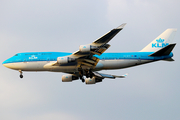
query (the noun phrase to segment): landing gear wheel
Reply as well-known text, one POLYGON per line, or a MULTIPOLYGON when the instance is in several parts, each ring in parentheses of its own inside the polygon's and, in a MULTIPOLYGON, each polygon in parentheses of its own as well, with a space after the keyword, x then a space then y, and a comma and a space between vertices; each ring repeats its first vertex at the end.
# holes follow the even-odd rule
POLYGON ((83 83, 85 82, 84 78, 82 79, 81 79, 83 83))
POLYGON ((92 80, 93 74, 91 70, 89 70, 89 71, 89 76, 92 80))
POLYGON ((89 77, 89 73, 87 71, 86 76, 87 79, 89 77))
POLYGON ((79 73, 79 77, 82 81, 84 84, 85 80, 83 76, 83 71, 81 67, 79 68, 78 69, 79 73))
POLYGON ((23 75, 20 75, 20 78, 23 78, 23 75))
POLYGON ((83 77, 84 76, 80 76, 80 78, 84 84, 85 81, 83 77))
POLYGON ((94 74, 90 73, 90 77, 92 80, 93 75, 94 74))
POLYGON ((23 71, 19 70, 20 74, 20 78, 23 78, 22 72, 23 71))
POLYGON ((88 70, 85 70, 85 75, 87 79, 88 77, 88 70))

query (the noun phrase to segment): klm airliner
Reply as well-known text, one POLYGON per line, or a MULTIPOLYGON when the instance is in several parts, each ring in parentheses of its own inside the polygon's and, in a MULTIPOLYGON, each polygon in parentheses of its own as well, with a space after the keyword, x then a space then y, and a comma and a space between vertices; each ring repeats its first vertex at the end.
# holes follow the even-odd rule
POLYGON ((98 39, 91 43, 86 45, 80 45, 79 50, 73 53, 61 52, 33 52, 19 53, 1 63, 6 67, 20 72, 20 78, 23 78, 23 71, 43 71, 60 72, 67 73, 62 76, 62 82, 71 82, 79 79, 87 84, 94 84, 100 82, 105 78, 115 79, 116 78, 126 78, 127 74, 119 76, 117 75, 103 74, 96 71, 104 70, 119 69, 131 67, 143 64, 157 61, 161 60, 170 61, 175 61, 172 59, 173 55, 172 51, 176 44, 171 42, 173 41, 177 29, 168 29, 160 35, 139 52, 114 53, 104 53, 110 46, 108 43, 117 33, 123 29, 126 24, 126 22, 118 27, 110 31, 98 39))

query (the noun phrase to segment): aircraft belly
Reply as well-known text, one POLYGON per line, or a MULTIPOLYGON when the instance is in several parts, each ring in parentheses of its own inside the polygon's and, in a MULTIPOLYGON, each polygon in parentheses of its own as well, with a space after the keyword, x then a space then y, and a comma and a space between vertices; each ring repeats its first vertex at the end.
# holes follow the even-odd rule
POLYGON ((68 66, 70 65, 66 66, 54 65, 53 66, 54 61, 51 62, 43 66, 43 68, 47 70, 47 71, 58 72, 77 72, 78 70, 76 65, 72 65, 68 66))
MULTIPOLYGON (((11 63, 3 64, 4 66, 15 70, 30 71, 44 71, 61 72, 78 72, 78 69, 76 65, 65 66, 61 66, 57 65, 53 66, 54 61, 37 61, 35 62, 23 62, 11 63)), ((132 59, 126 60, 128 59, 122 59, 120 60, 100 60, 98 64, 96 66, 94 70, 97 71, 97 70, 108 69, 120 69, 134 66, 151 62, 153 62, 153 60, 148 60, 132 59)))
POLYGON ((44 71, 46 70, 42 67, 46 64, 47 64, 47 61, 39 61, 37 62, 28 62, 26 63, 26 67, 25 71, 44 71))
POLYGON ((120 69, 129 67, 139 65, 150 62, 152 62, 152 60, 147 60, 133 59, 127 59, 129 60, 125 59, 120 59, 122 60, 101 60, 100 63, 103 64, 103 68, 101 69, 120 69))
POLYGON ((60 66, 56 67, 54 67, 49 71, 58 72, 78 72, 77 66, 60 66))

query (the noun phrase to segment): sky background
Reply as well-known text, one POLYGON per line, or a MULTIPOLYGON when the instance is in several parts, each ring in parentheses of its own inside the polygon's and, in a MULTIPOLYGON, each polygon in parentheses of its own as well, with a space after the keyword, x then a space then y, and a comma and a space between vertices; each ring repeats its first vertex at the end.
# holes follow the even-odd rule
MULTIPOLYGON (((128 120, 180 120, 180 82, 179 78, 180 58, 180 48, 178 43, 173 52, 175 61, 171 62, 160 61, 130 68, 118 70, 103 71, 101 72, 118 75, 129 74, 127 78, 114 80, 106 79, 101 83, 93 85, 86 85, 80 81, 76 81, 69 83, 62 83, 61 77, 64 73, 42 72, 23 72, 24 78, 20 80, 18 71, 11 70, 1 65, 0 68, 0 120, 62 120, 128 120)), ((112 46, 105 52, 124 52, 139 51, 148 44, 160 34, 168 28, 180 28, 180 1, 178 0, 87 0, 12 0, 0 0, 0 59, 1 63, 15 54, 22 52, 43 52, 50 51, 75 52, 81 45, 90 43, 100 37, 107 32, 123 23, 128 23, 125 27, 114 39, 109 42, 112 46)), ((180 36, 179 30, 177 31, 174 42, 179 42, 180 36)))

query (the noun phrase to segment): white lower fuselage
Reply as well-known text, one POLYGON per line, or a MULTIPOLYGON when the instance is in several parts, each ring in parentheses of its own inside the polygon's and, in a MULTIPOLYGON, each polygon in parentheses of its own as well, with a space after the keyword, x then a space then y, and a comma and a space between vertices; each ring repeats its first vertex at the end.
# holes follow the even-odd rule
MULTIPOLYGON (((78 72, 78 68, 77 64, 70 63, 65 65, 52 65, 57 62, 57 57, 60 56, 66 56, 70 54, 72 54, 71 53, 47 52, 42 52, 40 53, 23 53, 17 54, 3 62, 3 65, 8 68, 20 71, 43 71, 62 72, 78 72)), ((99 62, 97 64, 92 70, 95 71, 113 69, 120 69, 134 66, 143 64, 160 60, 164 60, 165 59, 170 58, 174 55, 172 53, 168 55, 164 56, 156 57, 147 56, 153 53, 151 52, 132 52, 130 53, 105 53, 100 56, 95 56, 99 58, 99 62)), ((82 66, 82 69, 88 69, 84 66, 82 66)))
MULTIPOLYGON (((64 66, 52 66, 53 63, 57 61, 37 61, 35 62, 23 62, 11 63, 3 64, 4 66, 15 70, 28 71, 44 71, 61 72, 78 72, 78 67, 76 65, 64 66)), ((100 60, 94 70, 95 71, 99 70, 116 69, 120 69, 130 67, 147 63, 152 62, 154 61, 150 60, 129 60, 123 59, 121 60, 100 60)))

